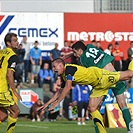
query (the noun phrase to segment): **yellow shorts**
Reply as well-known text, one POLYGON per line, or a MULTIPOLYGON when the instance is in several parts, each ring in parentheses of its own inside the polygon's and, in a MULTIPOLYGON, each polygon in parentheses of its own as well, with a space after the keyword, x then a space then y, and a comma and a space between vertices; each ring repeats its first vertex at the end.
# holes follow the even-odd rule
POLYGON ((102 77, 98 85, 94 87, 91 93, 90 97, 100 97, 108 94, 108 89, 112 86, 114 85, 119 81, 120 77, 120 72, 110 72, 106 70, 102 70, 102 77))
POLYGON ((15 103, 12 96, 10 91, 6 91, 8 92, 0 93, 0 107, 10 107, 10 106, 15 104, 15 103))

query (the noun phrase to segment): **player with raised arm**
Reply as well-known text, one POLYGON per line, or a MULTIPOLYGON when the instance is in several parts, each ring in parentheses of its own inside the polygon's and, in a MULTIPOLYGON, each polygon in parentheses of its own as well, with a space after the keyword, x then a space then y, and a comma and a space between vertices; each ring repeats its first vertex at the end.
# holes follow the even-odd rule
POLYGON ((15 52, 15 51, 18 47, 18 39, 16 34, 14 33, 7 33, 4 39, 6 47, 5 49, 1 50, 0 51, 0 124, 5 120, 6 120, 8 116, 7 126, 6 133, 12 133, 15 127, 16 121, 17 123, 17 118, 20 112, 19 108, 15 102, 14 102, 13 98, 9 89, 10 87, 12 90, 12 91, 16 97, 20 100, 22 100, 20 95, 18 93, 15 88, 14 81, 14 74, 16 65, 18 61, 18 58, 15 52), (9 116, 7 112, 7 110, 9 112, 9 116))

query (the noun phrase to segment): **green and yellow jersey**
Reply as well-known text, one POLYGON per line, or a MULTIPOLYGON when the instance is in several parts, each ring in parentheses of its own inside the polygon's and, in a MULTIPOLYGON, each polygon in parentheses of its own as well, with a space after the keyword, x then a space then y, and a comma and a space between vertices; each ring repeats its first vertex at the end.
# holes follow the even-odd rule
POLYGON ((9 87, 8 86, 7 76, 6 78, 7 75, 7 70, 10 69, 14 71, 15 71, 15 68, 18 61, 18 58, 15 52, 10 48, 5 48, 7 49, 0 50, 0 93, 2 93, 7 92, 9 87))

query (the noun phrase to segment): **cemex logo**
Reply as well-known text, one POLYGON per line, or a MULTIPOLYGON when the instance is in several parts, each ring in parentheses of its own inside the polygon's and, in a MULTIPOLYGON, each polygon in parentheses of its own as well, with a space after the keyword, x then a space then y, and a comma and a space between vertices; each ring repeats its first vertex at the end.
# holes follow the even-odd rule
MULTIPOLYGON (((17 26, 12 25, 14 26, 10 26, 8 29, 9 32, 13 32, 17 34, 19 38, 20 37, 25 37, 23 36, 32 37, 46 37, 44 38, 50 37, 48 38, 52 37, 56 37, 57 39, 58 35, 58 27, 50 28, 52 27, 44 27, 36 28, 35 26, 26 28, 23 26, 19 27, 16 25, 17 26)), ((0 28, 0 36, 6 28, 10 22, 14 17, 14 15, 8 15, 7 17, 4 15, 0 15, 0 25, 1 23, 0 28)))
POLYGON ((27 36, 28 37, 45 37, 45 38, 53 36, 56 37, 58 37, 57 30, 58 32, 58 28, 54 28, 54 29, 44 27, 42 28, 38 28, 32 27, 34 28, 11 28, 10 27, 9 32, 15 32, 16 33, 17 31, 18 36, 21 37, 27 36))
POLYGON ((5 15, 0 15, 0 24, 2 22, 2 24, 0 25, 0 36, 6 28, 10 22, 13 19, 14 15, 9 15, 9 16, 7 16, 7 17, 5 15), (5 17, 6 17, 6 18, 5 17), (4 19, 5 19, 5 20, 4 19), (4 20, 4 21, 3 21, 4 20))

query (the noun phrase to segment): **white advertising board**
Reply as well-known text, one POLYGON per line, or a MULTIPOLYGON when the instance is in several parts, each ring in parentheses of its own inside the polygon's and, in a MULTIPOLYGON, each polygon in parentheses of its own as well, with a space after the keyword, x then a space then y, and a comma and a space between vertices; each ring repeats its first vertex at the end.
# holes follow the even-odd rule
POLYGON ((43 50, 50 50, 55 47, 54 46, 55 42, 59 43, 59 49, 61 49, 63 47, 64 43, 64 14, 62 13, 1 13, 0 16, 0 44, 3 48, 4 46, 4 36, 5 36, 7 32, 13 32, 17 34, 18 35, 19 43, 21 43, 23 36, 27 36, 28 38, 28 42, 31 42, 31 48, 33 44, 36 39, 39 43, 39 47, 43 50))

